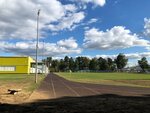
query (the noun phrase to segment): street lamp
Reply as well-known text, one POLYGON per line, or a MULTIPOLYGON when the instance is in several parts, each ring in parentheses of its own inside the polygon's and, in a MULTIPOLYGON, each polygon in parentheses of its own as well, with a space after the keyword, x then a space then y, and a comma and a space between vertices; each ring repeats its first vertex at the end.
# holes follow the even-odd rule
POLYGON ((39 28, 38 30, 39 24, 39 20, 40 10, 39 8, 37 15, 37 34, 36 47, 36 62, 35 75, 35 83, 37 83, 37 79, 38 69, 38 47, 39 33, 39 28))

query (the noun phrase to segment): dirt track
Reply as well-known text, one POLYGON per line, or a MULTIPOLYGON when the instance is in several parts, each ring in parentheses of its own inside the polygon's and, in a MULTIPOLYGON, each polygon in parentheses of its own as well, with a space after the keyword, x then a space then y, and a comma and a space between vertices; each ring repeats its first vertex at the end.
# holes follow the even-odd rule
POLYGON ((0 113, 150 113, 150 88, 140 88, 128 87, 114 86, 87 84, 79 83, 68 81, 56 75, 50 74, 49 74, 41 84, 39 88, 30 96, 30 102, 25 103, 21 104, 4 104, 0 103, 0 113), (38 100, 33 100, 36 99, 38 100))
POLYGON ((47 99, 58 98, 67 96, 72 97, 93 96, 91 95, 113 94, 115 94, 125 96, 140 96, 149 95, 150 93, 150 88, 145 88, 133 87, 119 86, 103 85, 93 84, 89 84, 73 82, 66 80, 58 76, 53 74, 49 74, 45 79, 37 90, 31 95, 29 100, 31 101, 36 100, 43 99, 47 99))

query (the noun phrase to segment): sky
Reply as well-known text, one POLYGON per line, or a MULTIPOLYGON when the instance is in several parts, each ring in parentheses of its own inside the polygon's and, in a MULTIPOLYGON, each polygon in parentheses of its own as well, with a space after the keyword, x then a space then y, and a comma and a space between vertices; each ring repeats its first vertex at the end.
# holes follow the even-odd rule
POLYGON ((150 8, 150 0, 0 0, 0 56, 18 56, 22 55, 35 57, 35 53, 37 34, 37 13, 40 8, 39 21, 39 35, 38 56, 45 57, 50 56, 54 58, 62 58, 67 55, 71 57, 84 56, 91 58, 95 57, 99 57, 108 58, 106 57, 114 58, 120 53, 124 53, 129 60, 129 65, 135 65, 138 59, 145 57, 149 60, 150 58, 150 8))

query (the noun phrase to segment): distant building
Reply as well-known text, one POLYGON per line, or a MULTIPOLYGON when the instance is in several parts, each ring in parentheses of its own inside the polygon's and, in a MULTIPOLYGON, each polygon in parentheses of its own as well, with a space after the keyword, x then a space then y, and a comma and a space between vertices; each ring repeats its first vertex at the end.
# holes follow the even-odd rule
POLYGON ((133 66, 135 67, 131 67, 131 72, 137 72, 138 73, 143 71, 141 67, 139 66, 133 66))
MULTIPOLYGON (((37 71, 39 73, 48 73, 49 72, 48 67, 44 64, 46 63, 40 62, 38 62, 37 71)), ((36 68, 36 63, 34 62, 31 63, 30 73, 35 73, 36 69, 35 66, 36 68)))
MULTIPOLYGON (((26 74, 35 73, 35 67, 32 67, 32 64, 35 63, 35 60, 30 57, 22 56, 24 57, 5 57, 1 56, 0 59, 0 73, 7 74, 11 73, 11 74, 15 73, 13 74, 26 74)), ((47 67, 45 65, 45 68, 40 69, 42 68, 38 68, 38 72, 40 70, 41 73, 48 73, 47 67), (47 71, 44 71, 45 70, 47 71)), ((42 66, 44 67, 44 65, 42 66)))

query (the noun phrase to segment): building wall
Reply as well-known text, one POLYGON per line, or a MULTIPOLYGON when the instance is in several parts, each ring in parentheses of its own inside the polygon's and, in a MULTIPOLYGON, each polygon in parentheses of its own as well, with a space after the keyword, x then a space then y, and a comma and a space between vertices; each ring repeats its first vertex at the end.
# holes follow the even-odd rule
MULTIPOLYGON (((37 72, 43 74, 41 73, 46 74, 50 73, 49 72, 48 67, 46 65, 40 66, 42 65, 38 65, 37 70, 37 72)), ((31 67, 33 68, 30 68, 30 73, 35 73, 36 72, 36 68, 35 67, 31 67)))
POLYGON ((0 73, 16 73, 20 74, 22 73, 29 74, 30 72, 30 65, 32 61, 33 63, 33 59, 30 57, 0 57, 0 73))
POLYGON ((32 63, 35 62, 31 57, 28 57, 28 73, 30 73, 31 63, 32 61, 32 63))

